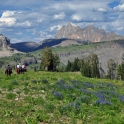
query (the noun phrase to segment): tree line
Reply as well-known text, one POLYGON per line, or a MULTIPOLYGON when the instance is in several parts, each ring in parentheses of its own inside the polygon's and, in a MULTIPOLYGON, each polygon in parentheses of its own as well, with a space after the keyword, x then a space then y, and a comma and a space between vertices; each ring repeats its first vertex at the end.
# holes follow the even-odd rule
POLYGON ((60 59, 58 54, 52 52, 52 51, 49 47, 45 47, 42 51, 41 58, 41 64, 40 68, 43 70, 52 71, 56 71, 71 72, 80 71, 82 75, 87 77, 94 78, 100 78, 117 79, 124 80, 124 64, 123 60, 122 63, 118 65, 113 59, 109 59, 107 62, 107 73, 105 73, 105 72, 101 66, 101 64, 99 62, 98 56, 95 54, 90 54, 87 58, 83 59, 75 58, 74 61, 68 61, 66 66, 62 66, 60 62, 60 59))

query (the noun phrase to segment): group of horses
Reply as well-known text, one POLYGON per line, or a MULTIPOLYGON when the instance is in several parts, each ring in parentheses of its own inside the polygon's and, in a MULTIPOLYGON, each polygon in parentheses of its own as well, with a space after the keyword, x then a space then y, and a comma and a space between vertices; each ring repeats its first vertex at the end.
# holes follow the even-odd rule
MULTIPOLYGON (((17 74, 19 74, 23 73, 23 75, 26 71, 26 68, 16 68, 15 70, 17 74)), ((5 74, 8 76, 12 76, 10 75, 14 72, 12 72, 12 68, 7 69, 5 70, 5 74)))

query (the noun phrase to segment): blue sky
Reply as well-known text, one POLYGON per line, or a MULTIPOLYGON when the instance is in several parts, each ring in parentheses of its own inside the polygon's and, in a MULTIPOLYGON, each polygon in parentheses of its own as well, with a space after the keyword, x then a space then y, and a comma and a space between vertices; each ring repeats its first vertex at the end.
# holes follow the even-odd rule
POLYGON ((96 27, 104 29, 106 31, 113 31, 118 34, 120 35, 124 35, 124 0, 0 0, 0 34, 2 34, 10 39, 11 43, 30 41, 40 42, 44 39, 50 38, 54 38, 55 34, 59 28, 60 29, 63 25, 65 25, 70 22, 74 23, 76 25, 81 27, 82 28, 86 27, 88 25, 93 25, 96 27))

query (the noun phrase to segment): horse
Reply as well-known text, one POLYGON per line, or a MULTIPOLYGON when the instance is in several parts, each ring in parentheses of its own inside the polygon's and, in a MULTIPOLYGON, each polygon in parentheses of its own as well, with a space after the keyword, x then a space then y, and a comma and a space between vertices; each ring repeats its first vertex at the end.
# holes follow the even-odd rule
POLYGON ((18 74, 22 73, 21 72, 21 69, 20 68, 16 68, 17 75, 18 74))
POLYGON ((23 73, 27 71, 26 68, 22 68, 21 73, 23 73))
POLYGON ((5 74, 8 76, 9 75, 10 77, 12 73, 12 69, 10 68, 5 70, 5 74))

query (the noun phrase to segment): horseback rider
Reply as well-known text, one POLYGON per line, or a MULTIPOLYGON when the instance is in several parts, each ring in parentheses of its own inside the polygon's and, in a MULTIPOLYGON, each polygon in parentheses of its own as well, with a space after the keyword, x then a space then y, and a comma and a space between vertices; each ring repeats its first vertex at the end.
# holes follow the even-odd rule
POLYGON ((12 73, 12 69, 10 65, 8 64, 6 68, 6 73, 8 70, 11 74, 12 73))
POLYGON ((19 64, 18 65, 17 63, 16 68, 19 69, 19 64))
POLYGON ((22 69, 22 66, 20 62, 19 64, 19 68, 22 69))
POLYGON ((10 69, 11 68, 9 64, 8 64, 6 68, 6 69, 10 69))
POLYGON ((18 75, 20 72, 19 64, 18 65, 17 63, 15 68, 18 75))
POLYGON ((22 66, 22 71, 25 72, 26 72, 26 65, 24 63, 22 66))

